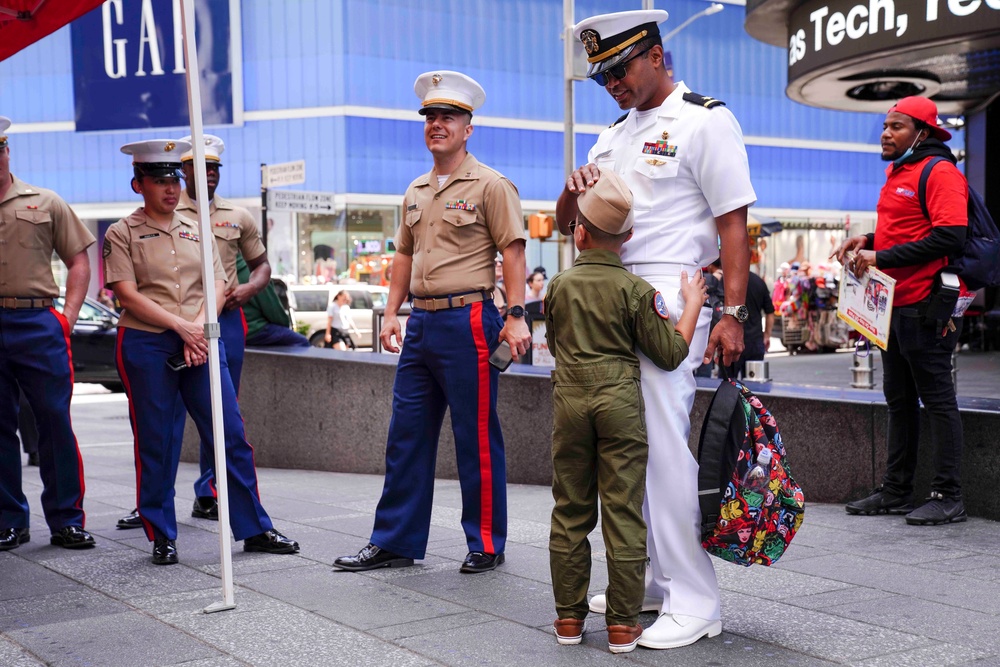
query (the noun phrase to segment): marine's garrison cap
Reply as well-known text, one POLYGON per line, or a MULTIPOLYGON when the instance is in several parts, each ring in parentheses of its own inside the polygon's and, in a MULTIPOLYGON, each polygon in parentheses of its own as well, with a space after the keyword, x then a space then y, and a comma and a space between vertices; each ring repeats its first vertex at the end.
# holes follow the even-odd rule
POLYGON ((443 70, 438 70, 424 73, 418 76, 414 84, 414 90, 417 96, 422 102, 422 106, 419 112, 423 115, 430 109, 445 109, 456 110, 470 114, 485 102, 486 95, 480 84, 470 77, 458 72, 443 70))
POLYGON ((584 20, 572 27, 574 36, 582 42, 587 53, 589 65, 587 76, 591 77, 608 69, 627 58, 637 43, 648 37, 655 37, 659 42, 660 36, 658 25, 668 18, 668 13, 663 10, 635 10, 598 15, 584 20))
POLYGON ((632 205, 633 195, 624 180, 614 172, 601 170, 601 177, 578 197, 577 204, 580 214, 589 222, 606 233, 613 235, 621 234, 631 229, 633 225, 632 205))
MULTIPOLYGON (((206 162, 218 163, 221 167, 221 161, 220 157, 226 148, 223 140, 215 135, 203 134, 205 149, 205 156, 206 162)), ((194 157, 193 148, 193 143, 192 147, 181 156, 181 161, 193 161, 194 157)), ((181 139, 182 142, 192 143, 192 137, 189 135, 181 139)))
POLYGON ((121 152, 133 156, 133 166, 146 175, 156 177, 179 177, 178 171, 181 166, 181 156, 192 147, 190 142, 182 140, 158 139, 152 139, 125 144, 121 148, 121 152))

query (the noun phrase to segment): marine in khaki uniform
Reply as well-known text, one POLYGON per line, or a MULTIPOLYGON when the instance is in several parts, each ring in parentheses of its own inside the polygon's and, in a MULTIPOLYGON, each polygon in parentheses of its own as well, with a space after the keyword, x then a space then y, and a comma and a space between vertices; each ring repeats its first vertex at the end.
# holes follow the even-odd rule
POLYGON ((410 184, 404 197, 404 220, 396 236, 396 251, 381 343, 389 352, 399 351, 400 328, 396 313, 409 292, 413 302, 393 390, 393 414, 387 442, 385 483, 369 544, 356 555, 337 558, 334 567, 354 571, 409 565, 425 556, 430 523, 437 442, 446 408, 450 408, 463 501, 462 523, 469 551, 459 571, 470 573, 487 572, 503 562, 506 536, 506 484, 503 440, 496 408, 499 372, 487 362, 492 351, 505 340, 515 358, 526 351, 531 339, 524 317, 525 263, 524 221, 516 188, 499 173, 482 164, 465 149, 472 132, 471 113, 485 101, 485 93, 476 81, 457 72, 441 71, 420 75, 414 84, 425 117, 424 140, 435 161, 433 169, 410 184), (503 273, 510 307, 504 324, 493 300, 495 284, 494 259, 498 250, 503 254, 503 273))
MULTIPOLYGON (((144 206, 108 228, 103 248, 105 280, 124 308, 119 321, 117 347, 118 370, 128 396, 130 418, 135 441, 138 510, 148 539, 153 542, 153 564, 166 565, 178 563, 174 487, 183 436, 184 414, 178 407, 184 404, 203 438, 212 441, 211 402, 207 361, 208 345, 204 335, 206 307, 201 271, 201 243, 212 239, 202 239, 197 223, 174 212, 180 192, 179 180, 180 156, 191 144, 161 139, 126 144, 121 151, 134 157, 132 188, 144 198, 144 206)), ((224 341, 220 341, 220 373, 226 458, 232 511, 229 518, 235 539, 244 541, 244 550, 272 553, 295 553, 299 545, 275 530, 259 498, 252 449, 247 441, 226 359, 224 341)), ((213 243, 218 312, 223 304, 226 273, 213 243)))
POLYGON ((573 229, 576 246, 581 252, 572 268, 553 277, 544 300, 547 344, 557 363, 553 376, 553 508, 550 544, 550 566, 558 618, 554 627, 559 644, 580 644, 588 603, 591 560, 588 536, 597 524, 599 496, 609 578, 606 618, 610 651, 617 653, 632 651, 643 630, 637 621, 643 602, 647 528, 642 514, 648 448, 636 347, 661 369, 673 370, 685 360, 705 296, 704 280, 699 272, 689 282, 686 272, 679 274, 685 306, 676 326, 672 325, 664 298, 647 281, 625 270, 619 255, 621 244, 632 236, 632 194, 619 176, 609 171, 577 199, 578 213, 573 229))
POLYGON ((89 285, 90 271, 87 249, 96 240, 67 205, 56 193, 24 183, 10 172, 10 152, 6 132, 12 121, 0 116, 0 520, 0 551, 11 550, 30 540, 28 503, 22 489, 20 448, 17 436, 19 385, 35 413, 38 427, 38 458, 43 486, 41 505, 51 533, 51 544, 67 548, 86 548, 94 546, 94 539, 85 529, 83 463, 70 420, 73 375, 69 337, 89 285), (52 301, 60 295, 50 266, 54 251, 68 268, 63 313, 54 310, 52 301))
MULTIPOLYGON (((221 156, 226 149, 222 139, 213 135, 203 135, 206 149, 207 185, 211 227, 226 276, 225 293, 226 301, 219 319, 221 336, 225 343, 228 366, 235 390, 239 394, 246 341, 246 322, 242 308, 253 297, 269 284, 271 271, 255 220, 248 210, 218 196, 216 191, 221 175, 221 156), (250 269, 249 281, 239 283, 237 276, 237 254, 241 254, 250 269)), ((200 445, 200 475, 194 485, 195 499, 191 515, 196 518, 219 520, 213 471, 214 455, 210 443, 202 438, 200 445)), ((178 213, 194 220, 198 219, 197 197, 194 174, 193 151, 187 151, 182 156, 182 167, 186 189, 181 193, 177 208, 178 213)), ((183 141, 192 141, 189 135, 183 141)))

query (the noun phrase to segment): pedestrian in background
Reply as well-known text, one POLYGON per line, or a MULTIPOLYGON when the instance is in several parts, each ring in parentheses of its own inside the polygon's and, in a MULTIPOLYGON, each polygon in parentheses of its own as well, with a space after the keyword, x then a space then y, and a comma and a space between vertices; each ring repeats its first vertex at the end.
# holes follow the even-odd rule
POLYGON ((331 301, 327 311, 327 325, 324 339, 327 347, 332 347, 339 350, 356 349, 356 345, 351 337, 351 332, 361 335, 351 315, 349 303, 351 297, 348 291, 340 290, 331 301))
POLYGON ((23 391, 35 414, 38 431, 38 460, 43 487, 40 503, 51 534, 50 544, 70 549, 89 548, 96 543, 85 527, 83 461, 70 419, 70 404, 73 388, 70 337, 90 281, 90 267, 87 249, 96 240, 74 213, 55 192, 24 183, 10 172, 10 148, 6 132, 12 121, 0 115, 0 244, 3 261, 0 265, 0 391, 0 551, 11 550, 30 540, 28 501, 23 492, 20 446, 17 435, 19 391, 23 391), (52 260, 54 252, 68 269, 62 313, 52 307, 60 292, 53 275, 52 260))
MULTIPOLYGON (((764 280, 755 273, 749 272, 746 293, 746 305, 748 312, 748 319, 743 323, 744 329, 744 349, 735 366, 736 377, 744 378, 746 374, 746 361, 763 361, 770 347, 775 317, 773 305, 770 292, 764 280)), ((724 292, 724 275, 719 285, 724 292)))
POLYGON ((962 318, 955 315, 942 318, 927 314, 938 273, 947 270, 948 257, 962 250, 968 227, 968 184, 955 165, 956 159, 945 143, 952 135, 937 125, 937 107, 929 98, 907 96, 891 108, 886 116, 881 137, 882 159, 891 163, 886 169, 887 178, 878 201, 875 233, 848 238, 836 251, 836 258, 860 278, 869 267, 877 267, 896 280, 888 346, 882 353, 884 392, 888 407, 888 427, 886 433, 888 460, 882 484, 866 497, 846 504, 848 514, 905 514, 907 524, 934 525, 965 521, 967 516, 960 488, 963 434, 952 373, 952 358, 961 330, 962 318), (914 509, 913 496, 919 437, 920 402, 928 413, 934 452, 934 472, 930 496, 924 504, 914 509), (926 185, 927 218, 918 197, 920 176, 928 160, 938 156, 946 158, 932 169, 926 185))
POLYGON ((544 273, 536 269, 527 277, 527 289, 525 297, 526 304, 538 302, 543 300, 545 295, 545 277, 544 273))
POLYGON ((698 271, 689 282, 686 271, 680 273, 684 310, 675 326, 671 323, 664 298, 648 282, 624 269, 618 252, 632 234, 632 194, 621 178, 609 170, 577 199, 578 215, 573 232, 579 254, 572 268, 554 277, 545 300, 547 344, 556 361, 553 378, 553 495, 555 500, 549 546, 552 579, 558 617, 553 627, 559 644, 580 644, 587 612, 591 564, 588 536, 597 524, 600 497, 603 536, 607 552, 608 581, 606 614, 609 648, 613 653, 632 652, 643 630, 638 621, 644 595, 647 528, 642 516, 648 446, 639 385, 640 371, 636 348, 661 369, 672 370, 685 361, 705 297, 704 281, 698 271))
MULTIPOLYGON (((697 463, 687 447, 695 389, 694 368, 720 354, 723 364, 734 364, 743 350, 743 324, 746 320, 745 292, 750 256, 746 208, 757 199, 750 182, 746 151, 738 122, 720 101, 692 93, 665 64, 658 24, 667 19, 665 10, 643 10, 600 15, 582 21, 572 29, 588 54, 588 76, 607 91, 626 114, 602 132, 588 156, 588 163, 571 174, 557 203, 557 223, 564 234, 576 216, 576 198, 600 179, 601 169, 622 175, 634 195, 635 222, 633 238, 622 246, 622 261, 628 270, 648 280, 663 296, 673 322, 683 310, 679 272, 693 274, 720 256, 727 279, 723 317, 709 334, 710 312, 702 308, 688 359, 674 371, 665 372, 640 353, 641 381, 649 439, 648 480, 644 512, 649 532, 647 540, 652 575, 643 608, 661 611, 658 620, 644 631, 638 645, 651 648, 676 648, 721 633, 719 590, 712 562, 700 545, 700 514, 697 492, 697 463)), ((590 601, 592 611, 605 612, 606 598, 601 594, 590 601)))
MULTIPOLYGON (((272 279, 266 286, 249 300, 243 307, 244 318, 247 326, 246 347, 290 346, 295 347, 310 347, 308 339, 291 328, 291 319, 288 311, 282 303, 274 284, 277 279, 272 279)), ((251 271, 242 256, 238 253, 236 263, 238 280, 241 284, 249 281, 251 271)))
MULTIPOLYGON (((178 214, 180 155, 191 147, 189 142, 160 139, 125 144, 122 152, 133 156, 132 189, 143 197, 144 205, 107 229, 103 249, 105 280, 124 308, 119 321, 116 354, 119 373, 128 397, 130 420, 136 445, 136 479, 139 515, 147 537, 153 544, 152 563, 167 566, 178 562, 174 489, 184 430, 184 412, 178 408, 182 402, 203 439, 213 444, 208 348, 204 333, 207 306, 221 312, 226 301, 225 287, 227 276, 213 238, 202 239, 197 223, 178 214), (217 297, 216 304, 205 304, 200 243, 212 243, 217 297)), ((298 552, 298 544, 276 531, 260 500, 252 449, 245 438, 243 424, 228 366, 224 339, 218 340, 226 462, 229 482, 230 523, 235 539, 244 541, 244 550, 281 554, 298 552)))
POLYGON ((515 360, 529 349, 530 335, 524 319, 525 233, 520 201, 515 186, 498 172, 478 162, 466 147, 473 133, 472 114, 486 99, 482 87, 468 76, 449 70, 419 75, 414 86, 425 119, 424 139, 435 166, 412 182, 403 197, 405 218, 396 235, 393 274, 380 337, 384 349, 398 353, 401 334, 397 313, 408 293, 414 298, 393 388, 393 409, 386 450, 386 476, 370 541, 357 555, 336 558, 334 567, 355 571, 404 566, 424 557, 429 535, 438 437, 445 411, 450 408, 463 505, 461 521, 469 551, 459 570, 465 573, 485 573, 503 563, 507 531, 505 448, 496 409, 499 371, 489 363, 490 354, 504 341, 515 360), (508 313, 505 324, 493 302, 496 252, 503 254, 502 272, 507 288, 508 313))

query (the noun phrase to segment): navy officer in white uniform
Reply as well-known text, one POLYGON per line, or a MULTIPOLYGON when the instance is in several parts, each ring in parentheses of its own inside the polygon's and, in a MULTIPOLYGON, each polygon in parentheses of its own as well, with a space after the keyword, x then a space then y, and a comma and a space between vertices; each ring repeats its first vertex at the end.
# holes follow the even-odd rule
MULTIPOLYGON (((700 513, 697 492, 697 462, 689 451, 690 415, 696 387, 693 370, 720 351, 725 364, 735 363, 743 349, 743 323, 747 316, 744 300, 749 266, 749 248, 746 227, 747 207, 756 202, 740 125, 721 102, 692 93, 666 66, 658 25, 668 18, 664 10, 645 10, 599 15, 580 22, 572 30, 588 52, 589 77, 603 87, 627 114, 602 133, 588 156, 588 163, 571 174, 557 203, 557 222, 564 235, 577 214, 576 197, 599 179, 599 169, 612 170, 624 178, 634 195, 634 235, 622 248, 623 265, 655 286, 665 297, 674 323, 684 308, 678 288, 682 269, 690 274, 721 256, 725 277, 725 315, 709 336, 710 310, 701 313, 688 360, 672 372, 662 371, 640 353, 641 385, 649 436, 649 453, 644 517, 648 527, 647 549, 651 560, 643 609, 660 611, 659 619, 644 631, 638 645, 658 649, 679 647, 721 633, 719 591, 712 563, 700 544, 700 513)), ((591 610, 604 613, 607 599, 602 595, 592 598, 591 610)))

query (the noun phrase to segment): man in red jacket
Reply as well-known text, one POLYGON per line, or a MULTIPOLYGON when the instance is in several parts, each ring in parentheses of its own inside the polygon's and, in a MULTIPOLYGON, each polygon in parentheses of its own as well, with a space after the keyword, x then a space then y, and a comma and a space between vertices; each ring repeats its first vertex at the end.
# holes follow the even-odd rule
POLYGON ((951 357, 960 333, 962 318, 936 319, 926 313, 936 275, 949 264, 947 257, 961 250, 967 233, 968 186, 965 178, 954 165, 955 158, 944 142, 952 137, 949 132, 937 126, 937 107, 930 99, 909 96, 899 101, 887 114, 881 139, 882 159, 891 163, 878 201, 876 233, 848 238, 834 254, 858 276, 873 265, 897 280, 887 350, 882 352, 884 392, 888 407, 888 463, 882 484, 868 497, 846 504, 848 514, 905 514, 908 524, 933 525, 965 521, 967 517, 961 495, 960 472, 963 436, 952 375, 951 357), (928 501, 914 510, 912 499, 918 446, 919 398, 927 409, 935 451, 935 473, 928 501), (934 167, 927 182, 926 201, 929 219, 922 213, 918 192, 920 175, 927 161, 937 155, 948 159, 934 167))

